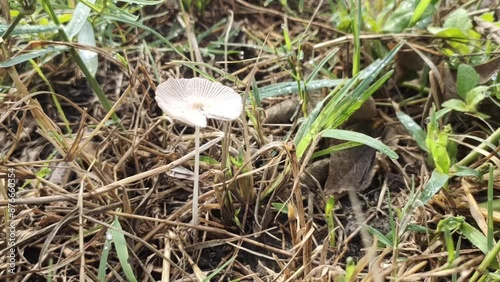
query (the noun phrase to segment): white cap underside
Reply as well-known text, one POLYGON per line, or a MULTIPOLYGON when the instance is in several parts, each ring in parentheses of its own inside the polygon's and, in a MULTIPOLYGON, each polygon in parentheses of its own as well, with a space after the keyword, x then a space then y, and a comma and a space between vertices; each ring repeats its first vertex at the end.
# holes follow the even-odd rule
POLYGON ((190 79, 169 79, 158 86, 156 92, 155 98, 162 110, 168 115, 185 123, 196 126, 205 127, 207 123, 206 118, 212 118, 224 120, 233 120, 239 117, 243 108, 241 97, 232 88, 225 86, 218 82, 212 82, 208 80, 200 78, 194 78, 190 79))

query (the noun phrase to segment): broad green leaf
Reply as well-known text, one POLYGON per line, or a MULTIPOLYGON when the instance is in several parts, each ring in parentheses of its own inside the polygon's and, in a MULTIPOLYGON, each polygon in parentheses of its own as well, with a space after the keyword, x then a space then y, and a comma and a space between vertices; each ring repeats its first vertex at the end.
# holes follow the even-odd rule
POLYGON ((460 227, 465 221, 464 217, 460 216, 451 216, 443 219, 439 221, 436 231, 437 232, 442 232, 447 231, 452 233, 458 230, 460 227))
POLYGON ((424 131, 410 116, 405 113, 399 110, 396 114, 401 123, 415 140, 421 149, 422 149, 428 153, 428 149, 426 145, 426 135, 424 131))
MULTIPOLYGON (((91 9, 86 5, 80 2, 78 2, 75 9, 72 17, 69 23, 68 24, 64 29, 66 34, 70 40, 80 32, 84 25, 87 20, 88 16, 90 15, 91 9)), ((94 4, 96 0, 87 0, 88 3, 94 4)))
POLYGON ((480 18, 480 19, 484 21, 489 22, 491 23, 495 21, 495 17, 494 12, 486 12, 488 13, 484 13, 478 17, 480 18))
POLYGON ((114 228, 109 230, 112 236, 115 249, 121 266, 128 280, 132 282, 138 282, 135 276, 131 266, 129 262, 129 257, 127 244, 121 225, 120 225, 118 217, 117 216, 112 224, 114 228))
POLYGON ((442 187, 446 184, 449 178, 448 174, 445 174, 440 172, 436 170, 435 169, 432 173, 431 177, 423 189, 422 193, 419 198, 416 202, 417 206, 422 206, 428 203, 431 198, 437 193, 439 192, 442 187))
POLYGON ((458 28, 447 28, 433 27, 429 27, 427 28, 430 33, 435 35, 439 37, 447 38, 460 39, 468 39, 467 35, 460 29, 458 28))
POLYGON ((435 111, 435 115, 436 119, 440 119, 453 110, 449 109, 450 108, 444 108, 440 110, 436 112, 435 111))
MULTIPOLYGON (((98 67, 98 54, 94 51, 79 49, 79 53, 82 60, 87 67, 90 73, 95 77, 98 67)), ((86 20, 84 24, 78 35, 78 42, 83 45, 88 45, 96 48, 95 34, 91 24, 86 20)))
POLYGON ((459 64, 457 72, 457 92, 459 96, 463 99, 465 99, 467 93, 479 84, 480 78, 479 74, 475 70, 473 67, 467 64, 459 64))
POLYGON ((391 149, 380 141, 373 138, 367 135, 357 132, 345 130, 335 129, 324 129, 320 134, 321 137, 333 138, 341 140, 358 142, 366 145, 371 147, 388 156, 392 159, 398 159, 398 155, 391 149))
POLYGON ((447 174, 449 170, 451 164, 451 160, 447 150, 448 146, 448 135, 451 131, 451 127, 447 126, 442 130, 440 130, 440 126, 435 110, 434 105, 431 111, 430 120, 427 126, 426 145, 431 156, 435 166, 437 170, 443 173, 447 174))
POLYGON ((431 143, 431 147, 430 147, 433 160, 437 170, 443 173, 448 173, 451 163, 450 157, 448 153, 447 147, 448 141, 448 133, 441 131, 434 135, 433 141, 431 143))
POLYGON ((461 8, 459 8, 449 15, 446 19, 444 23, 443 27, 448 28, 457 28, 463 31, 466 31, 472 28, 472 22, 469 17, 468 13, 465 9, 461 8))
POLYGON ((471 39, 469 35, 468 37, 468 32, 465 32, 458 28, 447 28, 427 27, 428 31, 433 34, 439 37, 448 38, 447 42, 453 49, 443 48, 443 52, 448 56, 454 55, 458 52, 459 54, 466 55, 470 53, 473 46, 470 46, 471 39))
MULTIPOLYGON (((446 150, 450 160, 450 166, 456 163, 456 158, 458 151, 458 144, 452 139, 447 138, 446 150)), ((445 127, 446 135, 448 135, 452 134, 452 130, 451 125, 448 125, 445 127)), ((448 167, 446 172, 449 173, 450 167, 448 167)))
POLYGON ((489 87, 485 86, 479 86, 472 89, 466 94, 466 98, 465 99, 467 104, 475 113, 477 105, 483 100, 488 97, 487 91, 489 87))
POLYGON ((469 108, 468 108, 466 103, 461 100, 457 99, 451 99, 447 101, 445 101, 442 105, 442 107, 453 109, 453 110, 461 112, 469 112, 469 108))

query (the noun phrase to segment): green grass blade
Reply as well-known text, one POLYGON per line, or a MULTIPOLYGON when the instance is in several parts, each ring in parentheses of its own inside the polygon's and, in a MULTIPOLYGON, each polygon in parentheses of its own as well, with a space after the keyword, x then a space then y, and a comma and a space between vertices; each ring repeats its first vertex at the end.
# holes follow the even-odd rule
MULTIPOLYGON (((72 57, 86 77, 88 82, 91 87, 106 111, 111 111, 112 105, 110 101, 107 98, 104 92, 93 75, 89 71, 76 50, 71 47, 69 50, 72 57)), ((43 0, 46 10, 50 17, 56 25, 62 26, 52 6, 51 2, 47 0, 43 0)), ((70 41, 64 29, 59 29, 59 34, 66 42, 70 41)), ((112 114, 112 118, 115 123, 119 123, 120 121, 118 117, 114 111, 112 114)))
POLYGON ((353 78, 360 71, 361 51, 360 33, 362 25, 363 25, 362 10, 362 1, 360 0, 355 0, 356 2, 355 7, 356 7, 354 11, 356 13, 354 19, 356 20, 352 21, 353 27, 354 44, 353 61, 353 65, 352 72, 353 78))
POLYGON ((376 229, 368 225, 364 225, 369 233, 373 236, 377 238, 379 241, 380 242, 385 245, 385 247, 393 248, 393 244, 392 240, 391 240, 379 231, 376 229))
MULTIPOLYGON (((89 50, 79 50, 79 54, 83 62, 93 77, 97 73, 98 67, 98 57, 97 53, 89 50)), ((86 20, 83 26, 78 34, 78 41, 80 44, 87 45, 94 47, 96 47, 95 35, 91 24, 86 20)))
POLYGON ((419 198, 416 202, 417 206, 422 206, 428 203, 431 198, 437 193, 438 193, 443 186, 448 182, 449 176, 436 170, 435 169, 432 173, 431 177, 426 184, 419 198))
POLYGON ((494 235, 494 224, 493 211, 494 189, 493 191, 494 185, 494 167, 490 165, 489 170, 488 186, 487 199, 487 234, 487 250, 490 251, 492 250, 494 242, 493 233, 494 235))
MULTIPOLYGON (((280 96, 296 93, 300 90, 298 83, 294 81, 295 82, 286 82, 278 83, 263 87, 260 87, 259 90, 260 100, 264 99, 280 96)), ((307 87, 308 91, 317 90, 317 89, 335 87, 341 84, 346 79, 322 79, 318 80, 312 80, 307 83, 307 87)), ((300 87, 302 88, 305 86, 303 82, 301 82, 300 87)))
POLYGON ((418 4, 411 18, 409 23, 409 27, 411 27, 415 25, 420 19, 421 17, 429 6, 432 1, 433 0, 421 0, 418 4))
MULTIPOLYGON (((90 7, 86 6, 86 5, 80 2, 76 4, 76 6, 71 19, 69 23, 65 26, 64 31, 66 34, 69 40, 70 40, 79 33, 82 28, 83 28, 85 23, 86 23, 91 11, 90 7)), ((86 0, 92 4, 96 3, 95 2, 95 0, 86 0)))
POLYGON ((357 142, 348 141, 341 144, 336 145, 328 147, 328 148, 315 152, 312 156, 312 159, 314 159, 322 156, 331 154, 331 153, 347 149, 359 146, 361 144, 357 142))
POLYGON ((426 134, 424 131, 410 116, 403 112, 399 111, 397 111, 396 115, 400 122, 415 140, 421 149, 422 149, 427 152, 428 152, 428 150, 426 144, 426 134))
POLYGON ((69 47, 61 46, 57 46, 55 47, 51 46, 47 47, 49 48, 37 50, 17 56, 11 58, 4 61, 0 62, 0 68, 5 68, 20 64, 35 58, 43 56, 47 54, 63 51, 71 49, 69 47))
POLYGON ((336 55, 339 50, 339 48, 335 48, 327 55, 325 57, 313 70, 306 80, 305 83, 307 86, 308 90, 311 90, 309 86, 311 86, 309 84, 316 76, 324 65, 329 61, 336 55))
POLYGON ((103 282, 107 281, 106 280, 106 274, 107 262, 112 245, 112 236, 109 230, 106 235, 106 239, 101 254, 98 271, 98 281, 103 282))
POLYGON ((480 231, 476 228, 466 222, 464 222, 460 227, 459 232, 465 237, 474 245, 479 249, 485 254, 486 254, 491 250, 490 248, 489 250, 487 237, 480 231))
POLYGON ((110 230, 110 232, 113 238, 114 247, 115 247, 120 264, 126 276, 129 281, 136 282, 137 280, 130 264, 128 260, 129 258, 128 249, 124 234, 120 225, 118 217, 117 216, 112 224, 112 226, 115 228, 110 230))
POLYGON ((325 129, 320 134, 321 137, 333 138, 348 141, 352 141, 364 144, 371 147, 388 156, 392 159, 398 159, 398 154, 381 142, 367 135, 357 132, 345 130, 333 129, 325 129))
POLYGON ((233 263, 236 258, 236 256, 234 256, 231 258, 218 268, 214 270, 211 274, 204 279, 203 278, 203 282, 207 282, 212 281, 211 279, 218 275, 220 273, 227 267, 231 264, 233 263))
MULTIPOLYGON (((14 29, 11 34, 12 35, 36 34, 47 32, 52 32, 57 31, 59 27, 55 25, 19 25, 14 28, 14 29)), ((0 24, 0 34, 2 34, 7 31, 9 27, 8 25, 0 24)))

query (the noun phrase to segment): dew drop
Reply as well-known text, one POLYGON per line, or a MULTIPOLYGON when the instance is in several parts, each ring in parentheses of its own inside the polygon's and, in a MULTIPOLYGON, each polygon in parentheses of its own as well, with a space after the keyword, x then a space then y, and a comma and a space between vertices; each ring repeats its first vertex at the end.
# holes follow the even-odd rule
POLYGON ((106 234, 106 240, 111 241, 113 238, 112 234, 109 230, 106 234))
POLYGON ((498 76, 498 72, 497 72, 491 76, 491 80, 494 82, 496 82, 498 76))
POLYGON ((303 60, 304 58, 304 52, 301 50, 298 54, 298 60, 303 60))

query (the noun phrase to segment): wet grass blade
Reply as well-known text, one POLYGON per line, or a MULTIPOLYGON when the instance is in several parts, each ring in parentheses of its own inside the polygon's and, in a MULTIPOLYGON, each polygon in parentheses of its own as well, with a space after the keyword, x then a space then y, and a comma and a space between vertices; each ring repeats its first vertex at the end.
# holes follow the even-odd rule
MULTIPOLYGON (((292 82, 286 82, 278 83, 263 87, 259 88, 260 100, 264 99, 296 93, 298 93, 300 88, 296 81, 292 82)), ((319 80, 311 80, 307 82, 307 87, 308 91, 316 90, 317 89, 335 87, 341 84, 345 79, 321 79, 319 80)), ((300 87, 302 88, 305 86, 303 82, 300 82, 300 87)))
MULTIPOLYGON (((57 31, 59 27, 58 27, 54 25, 46 25, 48 26, 40 25, 20 25, 15 27, 10 35, 36 34, 47 32, 52 32, 57 31)), ((2 34, 8 30, 9 26, 7 25, 0 25, 0 34, 2 34)))
POLYGON ((360 143, 371 147, 388 156, 392 159, 398 159, 398 154, 384 144, 378 140, 367 135, 357 132, 347 130, 333 129, 326 129, 321 132, 320 135, 322 137, 332 138, 346 141, 350 141, 360 143))
POLYGON ((416 202, 417 206, 422 206, 428 203, 429 201, 435 194, 439 192, 442 187, 448 182, 449 176, 436 170, 435 169, 432 173, 431 177, 428 181, 423 190, 422 193, 419 198, 416 202))
POLYGON ((109 233, 106 234, 106 238, 101 255, 98 271, 98 281, 102 282, 106 281, 106 276, 107 262, 112 245, 112 239, 107 239, 111 237, 111 235, 108 236, 109 233))
POLYGON ((339 50, 339 48, 335 48, 326 56, 325 57, 313 70, 306 80, 305 83, 307 87, 308 90, 310 90, 309 84, 316 76, 324 65, 329 61, 336 55, 339 50))
POLYGON ((112 225, 115 229, 110 229, 110 233, 112 234, 112 238, 114 246, 116 250, 118 258, 125 275, 129 281, 136 282, 137 280, 130 264, 128 260, 129 258, 128 249, 124 234, 120 225, 118 217, 116 217, 112 225))
POLYGON ((61 46, 57 46, 55 47, 49 47, 45 49, 36 50, 28 53, 13 57, 4 61, 0 62, 0 68, 5 68, 20 64, 28 61, 51 53, 55 53, 71 49, 69 47, 61 46))
POLYGON ((421 149, 422 149, 427 152, 428 152, 428 150, 426 144, 426 134, 422 128, 408 115, 404 112, 398 111, 396 114, 400 122, 415 140, 421 149))

